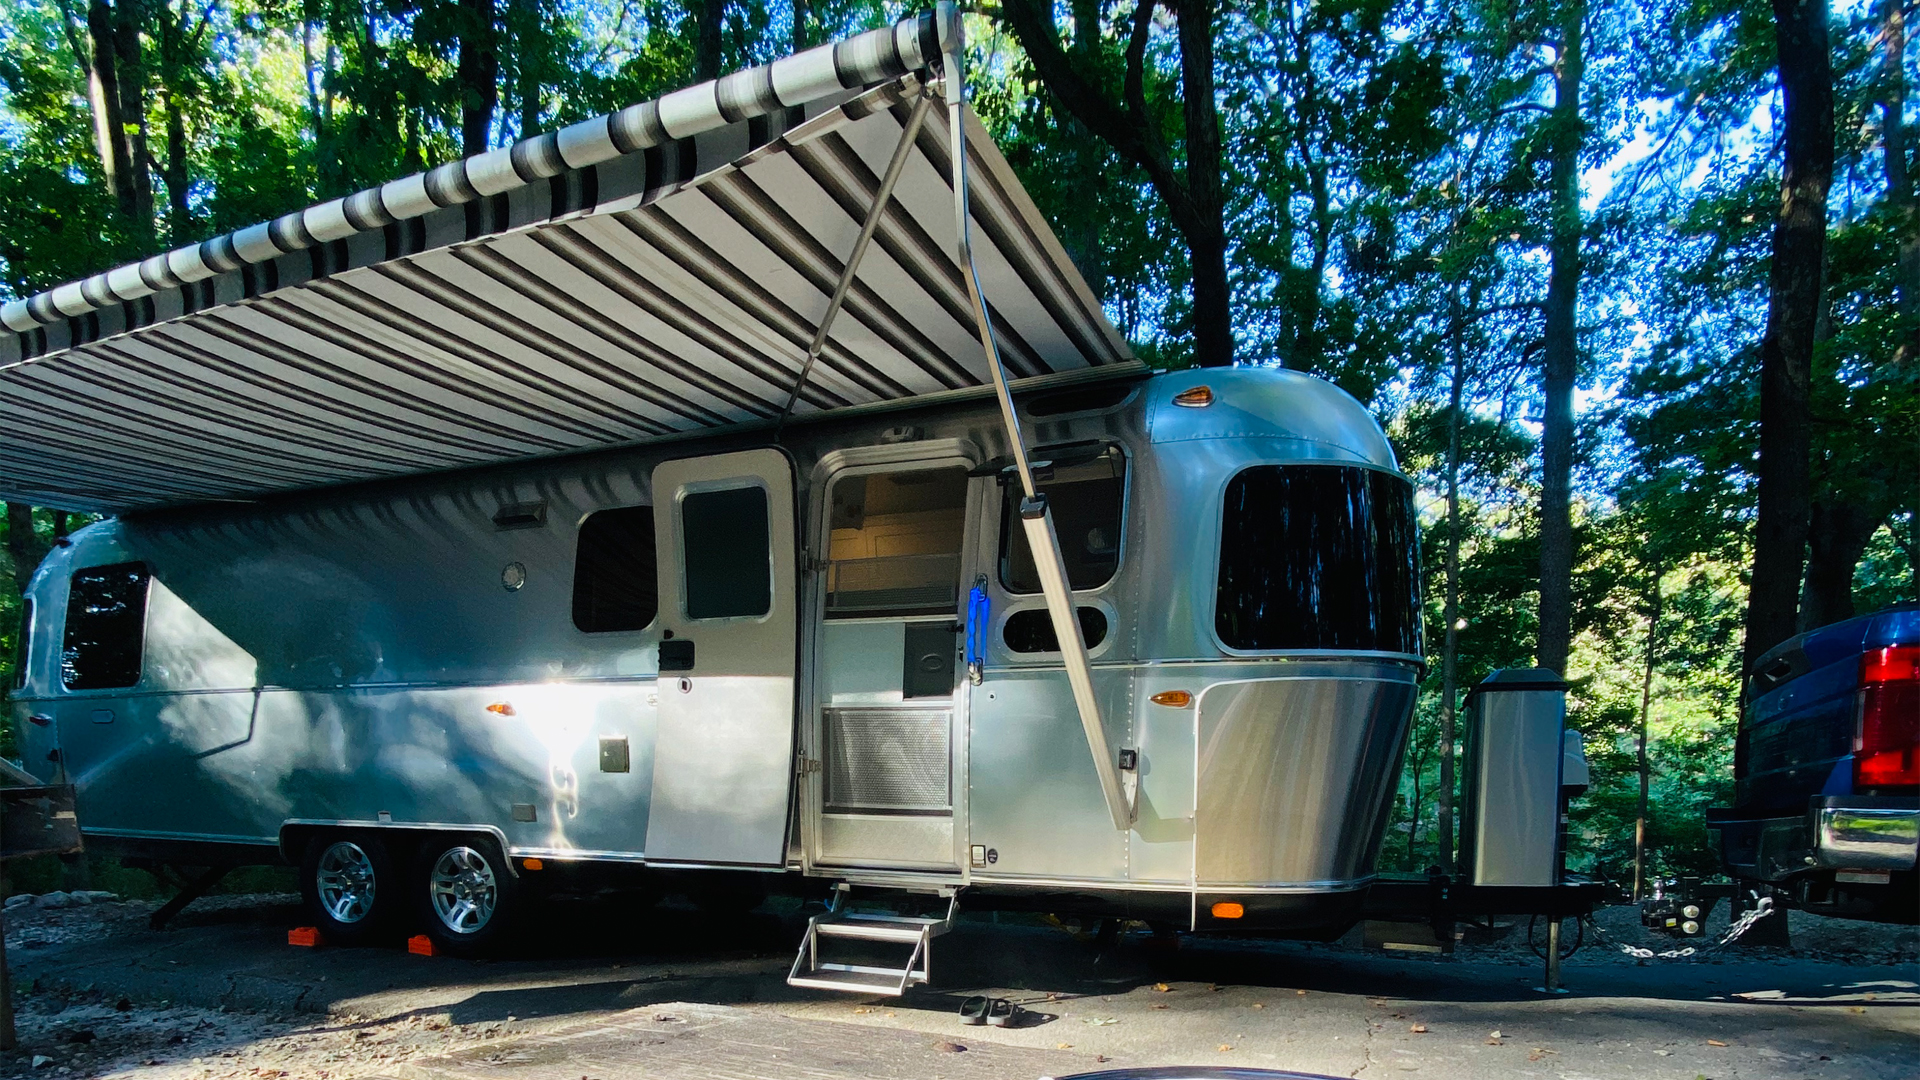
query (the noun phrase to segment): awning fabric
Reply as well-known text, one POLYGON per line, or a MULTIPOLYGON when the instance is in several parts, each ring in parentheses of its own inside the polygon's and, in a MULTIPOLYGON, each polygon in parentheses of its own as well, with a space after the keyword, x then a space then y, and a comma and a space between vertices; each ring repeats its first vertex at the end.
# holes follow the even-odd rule
MULTIPOLYGON (((5 305, 0 343, 0 497, 92 513, 256 497, 272 493, 622 445, 774 418, 785 404, 898 139, 940 53, 958 40, 957 16, 945 5, 931 13, 489 153, 5 305)), ((984 385, 989 377, 955 252, 946 109, 929 109, 893 198, 795 409, 799 417, 984 385)), ((990 139, 968 114, 974 251, 1005 363, 1016 378, 1126 362, 1131 355, 990 139)))

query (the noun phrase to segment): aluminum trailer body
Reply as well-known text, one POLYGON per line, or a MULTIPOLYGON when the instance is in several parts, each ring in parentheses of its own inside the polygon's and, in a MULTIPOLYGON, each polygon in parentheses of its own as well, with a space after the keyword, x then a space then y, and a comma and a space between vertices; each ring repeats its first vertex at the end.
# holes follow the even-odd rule
POLYGON ((926 977, 929 941, 950 923, 955 900, 1132 915, 1176 926, 1335 935, 1356 919, 1389 814, 1421 663, 1413 493, 1379 427, 1360 404, 1324 381, 1277 368, 1146 374, 965 102, 965 44, 958 10, 944 4, 900 22, 0 306, 0 497, 110 516, 61 543, 36 575, 13 715, 34 772, 73 783, 89 844, 177 862, 292 860, 326 933, 348 940, 394 924, 398 895, 446 942, 477 944, 500 932, 524 879, 548 869, 623 868, 676 880, 834 885, 832 915, 812 922, 793 976, 798 984, 896 992, 926 977), (847 886, 945 898, 947 918, 862 916, 844 903, 847 886), (835 964, 818 956, 820 937, 912 946, 905 966, 835 964))
POLYGON ((843 881, 1046 894, 1052 907, 1125 902, 1200 927, 1217 900, 1244 904, 1240 926, 1335 934, 1353 920, 1388 821, 1420 663, 1415 638, 1364 639, 1382 625, 1414 633, 1411 491, 1366 410, 1328 383, 1281 369, 1238 369, 1104 380, 1021 399, 1053 488, 1111 744, 1130 758, 1140 814, 1126 832, 1110 824, 1007 496, 1004 437, 988 402, 791 426, 777 447, 741 436, 391 482, 261 503, 138 513, 85 527, 52 552, 34 579, 24 678, 11 706, 31 769, 74 782, 89 843, 137 853, 226 844, 235 858, 269 858, 340 830, 452 830, 492 835, 508 857, 795 873, 843 881), (1213 404, 1186 408, 1172 399, 1203 385, 1213 404), (1252 550, 1274 561, 1246 581, 1252 550))

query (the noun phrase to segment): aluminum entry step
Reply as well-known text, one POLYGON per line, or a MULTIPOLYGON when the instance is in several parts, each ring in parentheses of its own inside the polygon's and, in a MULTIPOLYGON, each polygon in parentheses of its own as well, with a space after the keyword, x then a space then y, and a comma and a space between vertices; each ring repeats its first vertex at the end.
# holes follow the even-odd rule
POLYGON ((857 971, 841 970, 842 965, 827 965, 811 975, 790 976, 787 984, 797 987, 873 995, 899 996, 904 992, 898 971, 889 970, 875 971, 857 971))
POLYGON ((827 937, 894 942, 909 944, 919 941, 930 929, 934 929, 934 937, 945 930, 945 921, 941 920, 864 915, 851 915, 839 920, 821 920, 816 927, 816 934, 827 937))
POLYGON ((931 941, 951 928, 957 912, 957 895, 950 897, 946 917, 937 919, 845 910, 848 887, 843 886, 835 892, 834 906, 825 914, 812 917, 787 981, 790 986, 855 993, 900 996, 911 986, 930 982, 931 941), (879 943, 910 948, 903 964, 897 967, 866 963, 851 963, 822 955, 822 941, 847 940, 879 943))

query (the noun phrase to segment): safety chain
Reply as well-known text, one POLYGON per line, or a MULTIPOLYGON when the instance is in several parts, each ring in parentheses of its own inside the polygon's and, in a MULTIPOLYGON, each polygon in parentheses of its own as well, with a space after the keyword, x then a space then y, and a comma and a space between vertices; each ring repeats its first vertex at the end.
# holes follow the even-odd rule
POLYGON ((1731 944, 1761 919, 1773 913, 1773 899, 1769 896, 1757 897, 1755 904, 1732 923, 1720 940, 1704 948, 1687 947, 1659 952, 1610 940, 1591 915, 1587 916, 1586 923, 1603 943, 1615 946, 1627 955, 1642 959, 1681 959, 1710 953, 1731 944))

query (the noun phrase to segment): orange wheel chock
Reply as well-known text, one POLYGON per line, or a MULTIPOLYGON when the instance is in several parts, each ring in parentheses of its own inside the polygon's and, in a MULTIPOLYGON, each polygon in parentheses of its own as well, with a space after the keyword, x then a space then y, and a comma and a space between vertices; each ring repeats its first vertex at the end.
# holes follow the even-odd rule
POLYGON ((436 951, 433 940, 428 935, 416 935, 409 938, 407 942, 408 954, 424 956, 436 956, 436 951))
POLYGON ((310 947, 318 947, 324 942, 317 927, 298 927, 289 930, 287 936, 288 944, 293 946, 310 947))

